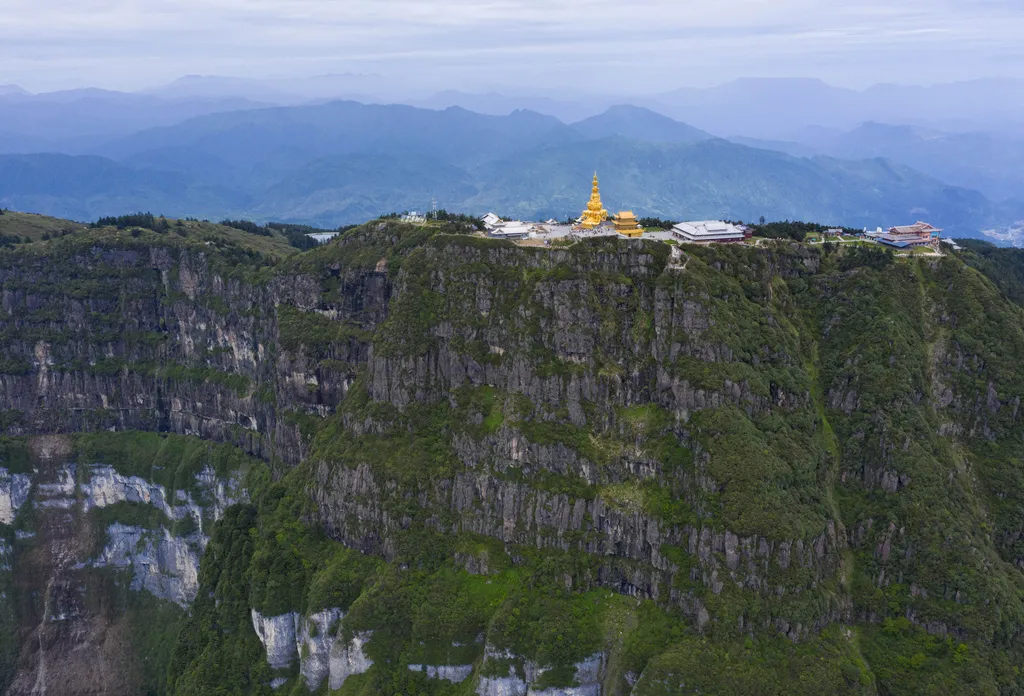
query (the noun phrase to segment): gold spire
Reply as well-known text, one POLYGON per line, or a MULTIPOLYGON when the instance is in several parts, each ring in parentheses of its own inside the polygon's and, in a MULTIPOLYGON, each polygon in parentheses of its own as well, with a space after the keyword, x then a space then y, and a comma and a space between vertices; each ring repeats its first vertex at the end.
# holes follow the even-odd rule
POLYGON ((581 223, 584 228, 589 229, 594 229, 608 219, 608 212, 603 206, 600 195, 598 178, 595 170, 593 181, 592 192, 591 197, 581 217, 581 223))

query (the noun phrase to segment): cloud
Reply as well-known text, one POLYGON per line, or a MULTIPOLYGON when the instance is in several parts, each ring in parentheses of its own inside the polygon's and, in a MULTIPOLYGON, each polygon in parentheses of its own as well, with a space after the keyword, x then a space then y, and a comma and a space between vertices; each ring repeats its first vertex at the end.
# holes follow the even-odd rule
POLYGON ((1017 38, 1024 33, 1024 15, 1012 0, 495 0, 78 0, 7 0, 0 21, 0 82, 20 82, 32 87, 87 81, 113 87, 140 87, 188 73, 279 76, 342 71, 375 71, 410 84, 481 87, 506 85, 558 89, 604 89, 621 85, 628 91, 658 91, 686 83, 723 81, 741 75, 808 75, 857 85, 888 79, 922 82, 995 74, 1020 74, 1022 65, 1017 38))

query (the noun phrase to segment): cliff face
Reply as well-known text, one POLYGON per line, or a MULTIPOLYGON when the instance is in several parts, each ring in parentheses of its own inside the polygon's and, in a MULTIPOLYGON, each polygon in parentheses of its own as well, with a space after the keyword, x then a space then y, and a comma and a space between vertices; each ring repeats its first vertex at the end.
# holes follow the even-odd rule
MULTIPOLYGON (((528 250, 430 244, 405 258, 393 282, 391 313, 380 326, 359 388, 365 392, 342 407, 338 425, 314 443, 315 495, 326 530, 348 544, 392 559, 401 528, 416 522, 449 538, 478 536, 500 540, 514 556, 527 547, 584 553, 592 564, 575 582, 666 602, 706 621, 705 598, 689 589, 692 583, 718 596, 727 585, 774 600, 788 593, 812 593, 837 578, 844 542, 821 494, 833 475, 819 431, 804 356, 782 302, 757 304, 715 272, 688 269, 665 248, 639 244, 594 250, 538 253, 528 250), (715 505, 725 482, 716 479, 716 454, 749 435, 759 445, 768 465, 755 474, 744 461, 731 462, 729 475, 762 477, 765 488, 792 476, 794 486, 779 492, 779 500, 757 500, 758 492, 736 486, 730 506, 715 505), (417 452, 369 452, 365 441, 398 441, 408 429, 418 438, 439 438, 434 462, 409 461, 417 452), (731 335, 738 320, 760 324, 757 335, 731 335), (672 514, 656 514, 650 499, 661 495, 672 514), (770 418, 782 421, 781 432, 765 432, 759 425, 770 418)), ((768 616, 795 636, 842 616, 849 608, 824 598, 816 612, 768 616)), ((795 259, 791 273, 811 272, 815 259, 795 259)), ((464 558, 468 568, 479 567, 479 559, 464 558)))
POLYGON ((176 625, 197 595, 199 564, 211 530, 226 508, 246 499, 241 477, 252 464, 230 455, 240 466, 216 471, 210 463, 222 458, 201 441, 165 440, 156 435, 114 436, 80 436, 49 435, 5 443, 0 461, 0 495, 5 501, 6 552, 4 606, 11 638, 17 640, 4 665, 5 694, 56 693, 92 694, 140 692, 151 686, 134 667, 147 660, 161 658, 159 649, 136 641, 148 631, 128 609, 141 599, 128 600, 123 591, 166 603, 159 618, 176 625), (163 483, 171 480, 185 486, 176 490, 163 483), (152 455, 145 464, 137 460, 152 455))
POLYGON ((1024 501, 1017 365, 1024 354, 1023 311, 962 259, 902 260, 858 249, 832 254, 784 243, 757 249, 676 248, 642 241, 597 240, 565 249, 530 249, 382 222, 356 229, 326 247, 280 261, 235 246, 147 232, 131 237, 89 232, 0 254, 5 356, 0 367, 0 425, 27 457, 0 473, 0 512, 8 581, 35 598, 8 606, 7 620, 20 627, 11 693, 27 693, 52 674, 46 655, 119 653, 144 596, 158 598, 178 636, 173 655, 154 655, 158 677, 138 667, 113 672, 90 659, 92 693, 132 693, 143 680, 159 693, 204 693, 213 688, 341 690, 345 693, 646 694, 753 689, 759 693, 1015 693, 1021 683, 1024 570, 1024 501), (55 639, 54 616, 74 616, 102 627, 105 638, 55 639), (189 449, 171 475, 144 462, 158 441, 189 449), (102 611, 75 599, 70 587, 97 587, 102 611), (73 435, 97 430, 173 432, 177 437, 125 434, 73 435), (275 483, 263 473, 242 451, 271 463, 275 483), (117 569, 107 586, 93 577, 117 569))

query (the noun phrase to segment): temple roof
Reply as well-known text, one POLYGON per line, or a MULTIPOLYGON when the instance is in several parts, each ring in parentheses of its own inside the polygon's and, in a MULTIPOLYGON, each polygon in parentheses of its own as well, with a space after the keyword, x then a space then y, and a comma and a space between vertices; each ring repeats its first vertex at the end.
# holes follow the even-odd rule
POLYGON ((911 235, 924 236, 943 231, 928 223, 919 221, 913 225, 901 226, 897 226, 890 228, 889 233, 895 235, 911 235))

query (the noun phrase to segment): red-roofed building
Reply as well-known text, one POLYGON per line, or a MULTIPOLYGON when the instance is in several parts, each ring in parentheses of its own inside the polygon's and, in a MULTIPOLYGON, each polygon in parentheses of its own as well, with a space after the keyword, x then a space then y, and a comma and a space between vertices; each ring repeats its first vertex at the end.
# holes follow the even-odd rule
POLYGON ((910 248, 922 246, 936 246, 938 242, 938 235, 942 230, 928 223, 919 221, 913 225, 892 227, 885 233, 876 237, 878 242, 897 248, 910 248))

